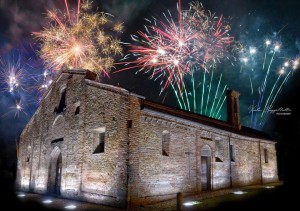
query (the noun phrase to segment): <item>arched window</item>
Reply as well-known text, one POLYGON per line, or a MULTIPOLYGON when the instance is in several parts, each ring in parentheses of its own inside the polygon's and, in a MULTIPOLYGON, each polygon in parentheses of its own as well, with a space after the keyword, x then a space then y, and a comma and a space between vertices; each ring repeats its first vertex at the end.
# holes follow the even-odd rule
POLYGON ((201 156, 211 157, 209 156, 211 156, 211 150, 209 146, 207 145, 206 145, 202 147, 201 152, 201 156))

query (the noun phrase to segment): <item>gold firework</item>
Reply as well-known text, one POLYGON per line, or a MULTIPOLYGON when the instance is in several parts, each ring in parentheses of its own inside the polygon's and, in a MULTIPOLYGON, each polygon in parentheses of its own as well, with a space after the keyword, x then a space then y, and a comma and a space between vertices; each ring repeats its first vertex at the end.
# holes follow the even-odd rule
POLYGON ((78 8, 76 12, 69 11, 67 1, 65 0, 66 12, 56 11, 58 12, 48 11, 49 24, 42 31, 33 33, 37 39, 41 42, 41 47, 39 53, 42 59, 44 60, 47 67, 57 70, 63 68, 78 68, 87 69, 98 74, 103 73, 107 75, 114 66, 114 57, 122 54, 122 47, 117 37, 110 35, 121 33, 123 27, 121 23, 113 24, 111 20, 112 15, 103 12, 91 14, 87 12, 90 7, 87 1, 80 5, 80 0, 78 0, 78 8))

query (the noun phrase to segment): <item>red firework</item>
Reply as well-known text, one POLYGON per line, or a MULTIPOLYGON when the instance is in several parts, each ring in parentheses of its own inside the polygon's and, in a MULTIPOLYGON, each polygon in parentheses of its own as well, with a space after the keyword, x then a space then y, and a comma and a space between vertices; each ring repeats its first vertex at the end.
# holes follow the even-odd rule
MULTIPOLYGON (((190 9, 186 11, 182 11, 181 7, 181 3, 179 0, 178 13, 178 22, 175 22, 170 12, 168 16, 164 14, 165 21, 158 20, 154 18, 152 21, 147 20, 151 24, 145 27, 145 32, 138 31, 138 35, 133 35, 132 39, 136 44, 129 44, 130 50, 129 49, 130 56, 134 56, 134 60, 129 62, 127 61, 122 63, 130 66, 118 71, 137 68, 143 72, 151 72, 151 78, 161 78, 163 83, 162 90, 166 89, 170 84, 175 85, 180 91, 184 86, 184 76, 190 74, 193 68, 198 68, 207 71, 211 67, 215 67, 216 62, 225 55, 228 47, 233 41, 233 38, 227 35, 231 27, 223 26, 223 20, 222 15, 218 20, 215 16, 205 12, 201 4, 197 3, 190 4, 190 9)), ((128 59, 128 54, 125 58, 128 59)))

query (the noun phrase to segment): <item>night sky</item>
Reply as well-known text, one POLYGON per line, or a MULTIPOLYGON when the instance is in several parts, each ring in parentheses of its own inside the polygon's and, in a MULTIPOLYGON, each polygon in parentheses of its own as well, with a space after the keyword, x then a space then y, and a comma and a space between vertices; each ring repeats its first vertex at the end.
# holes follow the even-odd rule
MULTIPOLYGON (((251 118, 248 108, 258 96, 258 86, 262 83, 264 75, 260 69, 265 51, 265 41, 270 39, 274 43, 279 43, 281 47, 272 64, 268 89, 272 90, 270 84, 274 84, 278 76, 277 72, 285 61, 293 60, 299 56, 300 44, 300 1, 296 0, 203 0, 202 3, 205 9, 214 13, 218 16, 223 15, 231 26, 231 35, 247 49, 254 46, 257 50, 257 55, 249 57, 249 61, 242 69, 244 54, 236 54, 235 59, 218 63, 215 72, 217 77, 223 72, 223 84, 240 92, 241 116, 243 125, 251 126, 251 118), (254 95, 251 95, 251 89, 248 77, 252 79, 254 95)), ((24 79, 27 86, 33 87, 39 75, 43 73, 43 61, 37 57, 36 51, 40 48, 31 33, 40 31, 46 22, 45 16, 46 10, 60 9, 64 8, 63 0, 0 0, 0 57, 2 61, 9 61, 15 64, 19 57, 20 64, 26 71, 25 75, 30 76, 31 80, 24 79)), ((300 134, 299 130, 300 126, 299 104, 296 99, 299 99, 300 82, 299 80, 300 72, 299 68, 294 70, 290 77, 284 85, 275 102, 273 108, 291 108, 291 115, 282 115, 270 114, 264 125, 254 127, 268 133, 278 141, 280 175, 284 174, 286 178, 294 178, 287 164, 294 160, 294 154, 299 147, 299 140, 300 134)), ((1 151, 9 161, 10 166, 15 160, 15 141, 38 106, 39 93, 33 89, 20 90, 19 92, 10 93, 6 90, 6 86, 2 78, 0 86, 0 119, 1 151), (22 99, 24 110, 16 114, 15 103, 22 99)), ((105 0, 101 1, 94 1, 94 7, 114 15, 116 20, 124 23, 125 28, 121 40, 125 42, 132 42, 129 34, 136 34, 137 30, 143 30, 143 25, 148 23, 143 19, 154 17, 164 20, 162 13, 170 10, 175 20, 177 19, 176 0, 105 0)), ((110 78, 102 78, 103 82, 123 87, 158 102, 173 106, 178 106, 172 92, 168 89, 160 95, 160 87, 159 82, 150 80, 147 74, 135 74, 135 69, 110 75, 110 78)), ((183 9, 187 9, 190 0, 182 0, 183 9)), ((222 121, 227 119, 223 108, 222 121)), ((76 1, 69 0, 70 5, 76 5, 76 1)), ((272 52, 268 50, 267 55, 269 59, 272 52)), ((203 86, 199 80, 198 87, 203 86)), ((213 80, 214 85, 218 82, 213 80)), ((211 89, 215 90, 216 85, 211 89)))

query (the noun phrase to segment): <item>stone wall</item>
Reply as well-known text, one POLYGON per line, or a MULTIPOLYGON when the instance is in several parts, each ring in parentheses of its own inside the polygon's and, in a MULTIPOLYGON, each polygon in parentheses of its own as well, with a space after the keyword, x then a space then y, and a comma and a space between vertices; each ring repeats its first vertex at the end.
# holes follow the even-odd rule
POLYGON ((215 190, 225 188, 227 188, 231 186, 230 175, 230 165, 229 144, 229 137, 224 135, 217 134, 213 134, 213 139, 215 143, 215 157, 213 160, 213 189, 215 190))
POLYGON ((39 108, 24 130, 21 136, 19 146, 20 150, 19 154, 17 188, 24 190, 29 190, 40 193, 45 193, 49 191, 49 179, 51 163, 56 164, 58 156, 61 152, 62 158, 61 185, 60 192, 63 197, 78 199, 99 203, 123 207, 126 206, 127 190, 127 162, 128 148, 127 144, 128 138, 127 123, 129 112, 129 96, 127 91, 109 86, 105 85, 101 87, 96 86, 100 84, 86 79, 84 74, 73 74, 63 73, 57 80, 45 96, 39 108), (105 153, 93 154, 99 142, 98 128, 105 128, 105 153), (61 94, 64 89, 66 90, 66 109, 60 114, 53 112, 60 102, 61 94), (76 107, 80 107, 79 114, 75 115, 76 107))
POLYGON ((185 125, 175 123, 171 120, 161 118, 154 118, 148 114, 142 113, 138 121, 132 123, 137 125, 138 129, 139 139, 134 139, 134 141, 138 141, 139 146, 136 152, 139 158, 134 160, 138 173, 133 174, 138 177, 132 179, 135 181, 135 199, 137 204, 154 201, 158 198, 162 199, 173 198, 178 191, 182 191, 191 193, 197 191, 197 187, 195 177, 196 173, 195 162, 195 157, 192 155, 195 154, 195 130, 189 128, 185 125), (164 132, 170 133, 169 154, 167 155, 163 155, 162 150, 162 136, 164 132))
POLYGON ((262 180, 264 184, 278 181, 277 160, 275 144, 270 144, 263 141, 262 140, 260 148, 261 156, 262 176, 262 180), (264 150, 267 150, 267 161, 265 158, 265 154, 264 150))
POLYGON ((102 85, 100 88, 98 84, 91 81, 87 81, 88 85, 86 90, 85 108, 82 113, 84 116, 84 136, 82 145, 83 155, 81 159, 82 176, 81 185, 81 196, 88 201, 125 207, 127 198, 127 182, 128 132, 127 126, 129 117, 129 96, 127 92, 116 89, 109 86, 102 85), (105 136, 104 153, 93 153, 99 144, 99 133, 105 131, 105 136))
POLYGON ((231 161, 232 186, 235 187, 250 185, 255 184, 260 184, 260 171, 259 142, 247 141, 241 137, 235 136, 230 138, 230 144, 234 146, 235 161, 231 161))
POLYGON ((259 184, 278 181, 276 159, 275 143, 247 137, 199 124, 179 118, 149 109, 143 109, 142 112, 136 112, 133 123, 134 133, 129 133, 135 137, 134 142, 134 150, 130 148, 130 152, 134 154, 131 161, 132 171, 130 180, 133 187, 130 195, 131 199, 130 202, 133 206, 151 203, 176 197, 176 192, 182 192, 186 195, 194 193, 201 192, 201 151, 204 146, 208 146, 211 150, 211 189, 214 190, 225 188, 259 184), (169 156, 162 155, 162 134, 167 131, 170 133, 169 156), (261 169, 260 160, 264 159, 260 153, 260 146, 268 149, 268 163, 262 165, 262 172, 261 169), (229 146, 234 145, 234 154, 235 160, 231 162, 229 146))

